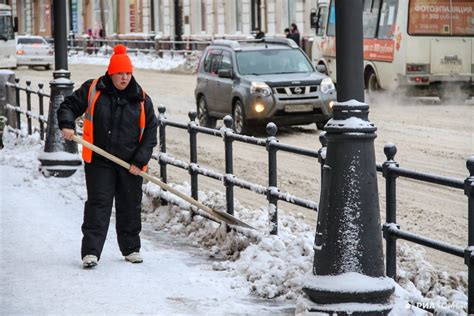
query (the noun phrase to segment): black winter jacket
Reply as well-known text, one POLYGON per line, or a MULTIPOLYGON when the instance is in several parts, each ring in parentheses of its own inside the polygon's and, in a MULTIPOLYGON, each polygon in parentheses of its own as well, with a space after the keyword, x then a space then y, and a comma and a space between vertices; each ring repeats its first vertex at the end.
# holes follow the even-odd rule
MULTIPOLYGON (((102 92, 95 105, 93 123, 94 144, 112 154, 140 168, 147 164, 151 157, 153 149, 157 144, 157 121, 151 99, 146 95, 144 104, 146 119, 146 125, 141 142, 139 142, 139 127, 140 103, 143 99, 142 89, 138 84, 133 76, 129 84, 125 90, 121 91, 115 88, 110 77, 106 74, 99 79, 96 88, 102 92)), ((59 128, 75 129, 75 119, 84 114, 87 108, 87 103, 88 92, 93 80, 88 80, 62 102, 57 112, 59 128)), ((106 159, 93 152, 92 162, 106 159)))

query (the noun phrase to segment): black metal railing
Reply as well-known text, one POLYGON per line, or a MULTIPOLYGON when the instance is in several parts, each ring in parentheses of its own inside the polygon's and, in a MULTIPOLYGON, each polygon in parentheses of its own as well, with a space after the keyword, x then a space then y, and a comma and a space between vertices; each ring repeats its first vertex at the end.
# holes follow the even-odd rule
POLYGON ((385 145, 384 150, 387 160, 381 165, 377 164, 377 171, 381 172, 386 180, 386 222, 383 226, 383 235, 386 241, 386 270, 387 276, 395 279, 397 275, 396 252, 396 247, 397 239, 402 239, 462 258, 464 258, 464 262, 468 268, 468 314, 474 313, 474 155, 468 159, 466 164, 470 175, 464 180, 456 179, 400 168, 398 163, 394 160, 397 150, 394 144, 389 143, 385 145), (397 222, 397 208, 396 179, 399 177, 416 180, 425 183, 440 185, 440 186, 463 190, 468 199, 467 207, 468 223, 468 239, 466 248, 459 247, 445 242, 429 238, 406 231, 401 230, 397 222))
POLYGON ((9 130, 18 134, 22 133, 22 126, 26 120, 27 128, 27 134, 31 135, 38 130, 41 140, 44 140, 45 136, 45 131, 47 123, 47 117, 44 116, 44 98, 48 98, 48 103, 49 101, 50 95, 44 92, 42 83, 38 83, 38 90, 34 90, 31 86, 31 81, 27 80, 25 88, 19 84, 20 80, 19 78, 15 78, 15 83, 6 82, 6 98, 7 102, 6 107, 7 111, 12 111, 16 113, 16 121, 7 123, 9 130), (32 95, 35 95, 38 101, 38 111, 36 114, 32 109, 32 95), (26 92, 26 108, 21 106, 20 92, 22 91, 26 92), (38 124, 33 124, 32 120, 36 120, 38 124))
POLYGON ((175 54, 182 55, 197 51, 201 51, 212 42, 210 41, 186 41, 164 40, 148 40, 126 39, 94 39, 86 37, 68 37, 68 51, 81 51, 87 54, 96 54, 100 53, 105 56, 110 56, 113 52, 113 47, 118 44, 121 44, 127 47, 128 53, 138 55, 138 53, 149 54, 154 54, 161 56, 165 53, 169 53, 173 58, 175 54))
POLYGON ((280 143, 276 137, 277 127, 272 122, 267 125, 268 138, 264 139, 237 134, 232 129, 233 121, 231 116, 225 116, 224 121, 225 127, 219 130, 199 126, 195 123, 196 113, 190 111, 189 116, 190 121, 186 124, 174 122, 165 118, 165 107, 159 107, 159 140, 160 154, 152 156, 160 163, 160 176, 165 183, 167 179, 167 165, 171 165, 188 171, 191 179, 191 195, 194 199, 198 199, 198 175, 222 181, 226 189, 226 211, 230 214, 234 214, 234 186, 266 196, 269 204, 269 214, 271 225, 270 234, 278 234, 278 199, 288 203, 317 211, 318 206, 316 202, 304 199, 285 192, 281 192, 277 185, 277 151, 283 151, 314 158, 320 158, 320 151, 316 151, 280 143), (236 177, 233 172, 233 145, 235 141, 249 144, 265 148, 268 153, 268 182, 267 186, 252 183, 236 177), (202 168, 198 165, 197 138, 197 133, 200 133, 222 138, 224 142, 225 174, 202 168), (188 132, 190 141, 190 158, 187 162, 170 157, 167 153, 166 144, 166 127, 174 127, 188 132))

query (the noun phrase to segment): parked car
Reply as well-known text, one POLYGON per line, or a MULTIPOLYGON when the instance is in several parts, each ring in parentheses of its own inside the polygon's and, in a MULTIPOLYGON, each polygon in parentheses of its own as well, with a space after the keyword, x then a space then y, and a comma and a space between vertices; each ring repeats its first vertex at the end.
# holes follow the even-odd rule
POLYGON ((332 116, 332 106, 336 99, 336 92, 334 84, 330 78, 316 70, 304 52, 292 41, 282 38, 265 38, 260 41, 250 41, 216 40, 204 50, 197 71, 197 83, 195 94, 198 118, 201 125, 214 128, 217 120, 229 114, 233 116, 235 132, 246 133, 271 121, 278 125, 301 125, 315 123, 320 130, 332 116))
POLYGON ((17 59, 17 65, 19 66, 23 65, 32 66, 44 66, 47 70, 51 68, 54 62, 54 51, 50 44, 41 36, 22 35, 16 37, 17 59))

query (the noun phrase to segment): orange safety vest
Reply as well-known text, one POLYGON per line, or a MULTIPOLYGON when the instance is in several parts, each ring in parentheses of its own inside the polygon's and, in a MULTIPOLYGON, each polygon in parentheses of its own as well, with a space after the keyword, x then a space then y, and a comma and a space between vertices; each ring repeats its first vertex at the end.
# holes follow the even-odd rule
MULTIPOLYGON (((97 101, 101 94, 101 91, 96 90, 96 85, 98 81, 97 77, 92 83, 89 89, 88 94, 88 106, 85 115, 83 125, 83 139, 93 144, 93 118, 95 106, 97 101)), ((145 127, 146 123, 145 112, 144 107, 145 93, 142 89, 143 93, 143 101, 140 102, 140 110, 139 127, 140 129, 139 142, 141 142, 145 127)), ((92 160, 92 150, 84 146, 82 152, 82 157, 85 162, 90 163, 92 160)), ((146 171, 147 167, 146 164, 141 170, 146 171)))

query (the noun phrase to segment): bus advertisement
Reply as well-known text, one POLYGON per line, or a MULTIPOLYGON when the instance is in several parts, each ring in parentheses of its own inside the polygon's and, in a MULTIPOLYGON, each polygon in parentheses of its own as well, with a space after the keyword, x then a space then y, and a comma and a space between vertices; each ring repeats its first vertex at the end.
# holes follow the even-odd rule
MULTIPOLYGON (((364 72, 365 85, 369 93, 378 90, 401 91, 407 95, 448 97, 455 91, 460 93, 461 97, 474 96, 474 1, 470 0, 363 0, 364 72)), ((334 0, 317 0, 317 8, 312 17, 313 25, 316 31, 312 49, 312 61, 321 71, 326 72, 336 83, 336 51, 335 28, 336 16, 334 0)))
POLYGON ((0 4, 0 68, 16 68, 17 64, 16 55, 15 28, 13 23, 14 19, 13 19, 11 7, 7 5, 0 4))

